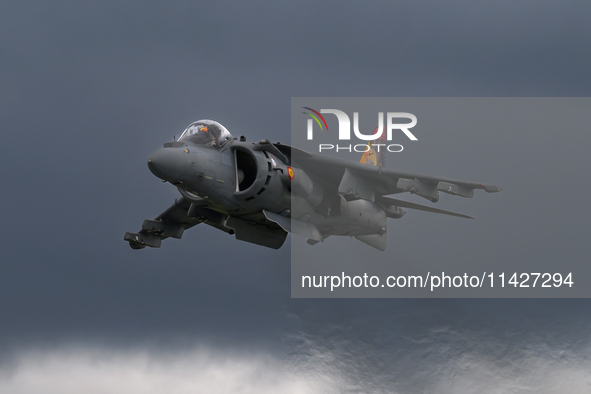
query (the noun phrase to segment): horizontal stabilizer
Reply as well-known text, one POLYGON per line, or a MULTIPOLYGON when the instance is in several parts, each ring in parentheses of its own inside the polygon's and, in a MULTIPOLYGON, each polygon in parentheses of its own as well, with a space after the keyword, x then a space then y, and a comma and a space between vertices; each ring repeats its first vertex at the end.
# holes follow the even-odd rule
POLYGON ((502 191, 502 188, 497 186, 491 185, 483 185, 485 191, 489 193, 494 193, 502 191))
POLYGON ((473 219, 475 218, 465 215, 461 214, 443 210, 422 205, 401 200, 391 198, 387 197, 379 197, 378 201, 384 204, 391 205, 411 209, 420 210, 428 212, 442 214, 464 218, 473 219))

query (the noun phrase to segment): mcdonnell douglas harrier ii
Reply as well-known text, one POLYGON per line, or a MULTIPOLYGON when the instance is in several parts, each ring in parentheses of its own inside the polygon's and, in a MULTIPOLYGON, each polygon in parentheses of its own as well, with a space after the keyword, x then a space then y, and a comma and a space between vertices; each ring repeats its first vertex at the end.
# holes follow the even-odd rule
POLYGON ((468 216, 391 198, 385 196, 406 192, 418 195, 432 202, 438 202, 440 192, 465 197, 472 197, 475 189, 483 189, 487 192, 499 192, 501 187, 428 175, 397 171, 383 167, 384 155, 369 142, 367 149, 358 163, 303 151, 293 147, 263 140, 257 143, 246 142, 244 138, 235 139, 223 125, 211 120, 201 120, 190 124, 177 141, 167 143, 148 158, 148 167, 155 176, 177 187, 182 197, 153 220, 145 220, 139 233, 126 232, 124 238, 133 249, 160 247, 162 240, 169 237, 181 238, 184 231, 200 223, 204 223, 230 234, 235 235, 236 239, 276 249, 282 246, 289 232, 308 238, 308 244, 313 245, 333 235, 350 236, 383 252, 387 245, 387 218, 400 219, 405 213, 406 208, 466 218, 468 216))

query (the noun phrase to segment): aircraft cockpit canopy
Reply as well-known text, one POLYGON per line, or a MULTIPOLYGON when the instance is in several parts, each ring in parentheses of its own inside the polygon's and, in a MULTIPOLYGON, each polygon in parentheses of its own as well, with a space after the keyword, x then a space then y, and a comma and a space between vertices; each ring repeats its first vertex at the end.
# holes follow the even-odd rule
POLYGON ((204 146, 216 148, 223 146, 233 138, 229 131, 224 126, 217 122, 212 120, 200 120, 189 125, 179 138, 179 141, 185 141, 204 146))

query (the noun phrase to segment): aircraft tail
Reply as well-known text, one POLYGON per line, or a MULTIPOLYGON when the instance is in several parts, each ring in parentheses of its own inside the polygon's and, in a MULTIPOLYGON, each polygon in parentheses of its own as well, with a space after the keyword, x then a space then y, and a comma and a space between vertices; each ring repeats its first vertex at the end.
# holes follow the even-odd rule
MULTIPOLYGON (((384 132, 381 137, 375 140, 370 140, 367 144, 366 150, 362 155, 359 163, 367 164, 375 166, 385 166, 385 149, 386 137, 384 132), (375 146, 379 144, 382 146, 375 146)), ((375 135, 378 131, 378 127, 376 127, 371 135, 375 135)))

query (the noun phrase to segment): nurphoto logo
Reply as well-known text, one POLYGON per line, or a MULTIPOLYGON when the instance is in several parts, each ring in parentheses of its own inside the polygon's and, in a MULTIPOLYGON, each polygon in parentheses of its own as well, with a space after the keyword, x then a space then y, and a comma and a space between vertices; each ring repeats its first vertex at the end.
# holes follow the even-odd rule
MULTIPOLYGON (((401 152, 404 147, 400 144, 389 144, 385 143, 392 140, 395 129, 401 131, 412 141, 418 140, 415 136, 409 129, 413 128, 417 123, 417 119, 415 115, 405 112, 387 112, 385 126, 384 128, 384 112, 378 112, 378 125, 371 134, 364 134, 359 131, 359 112, 353 112, 353 132, 357 139, 365 141, 374 141, 379 140, 384 142, 384 143, 373 143, 350 145, 319 144, 319 152, 326 150, 366 152, 373 148, 379 152, 384 149, 390 152, 401 152), (394 123, 400 119, 406 119, 411 121, 404 123, 394 123)), ((332 114, 336 116, 338 123, 338 139, 341 141, 351 141, 351 122, 349 116, 343 111, 336 109, 321 109, 318 111, 308 107, 302 107, 311 112, 302 112, 310 117, 307 121, 307 140, 314 140, 314 120, 318 125, 321 131, 328 130, 328 126, 325 117, 321 114, 332 114)))

